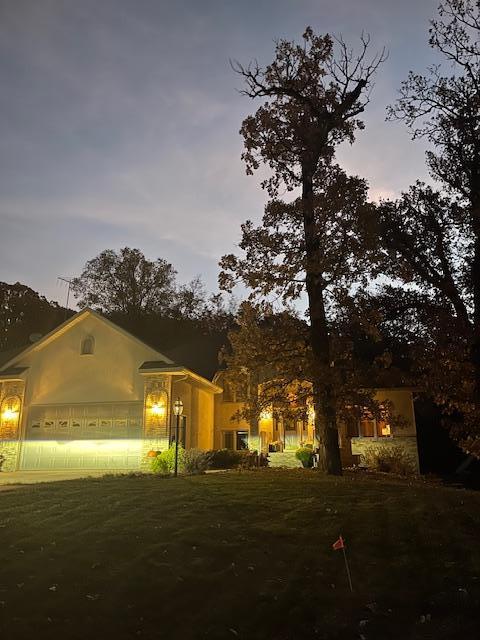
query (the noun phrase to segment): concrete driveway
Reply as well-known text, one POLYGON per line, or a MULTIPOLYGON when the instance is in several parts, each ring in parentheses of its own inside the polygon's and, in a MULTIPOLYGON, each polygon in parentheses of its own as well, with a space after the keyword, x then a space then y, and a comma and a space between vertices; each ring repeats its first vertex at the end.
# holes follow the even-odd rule
POLYGON ((100 477, 108 473, 115 473, 115 471, 109 470, 103 471, 29 471, 7 472, 0 472, 0 490, 11 488, 22 485, 31 484, 79 479, 91 477, 100 477))

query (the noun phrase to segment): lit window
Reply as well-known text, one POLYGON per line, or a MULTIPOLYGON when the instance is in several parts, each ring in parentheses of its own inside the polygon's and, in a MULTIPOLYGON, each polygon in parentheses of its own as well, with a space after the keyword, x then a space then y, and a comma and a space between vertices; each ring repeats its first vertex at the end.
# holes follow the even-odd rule
POLYGON ((223 431, 223 448, 234 450, 243 450, 248 449, 248 431, 223 431))
POLYGON ((243 450, 248 449, 248 432, 246 431, 237 431, 236 434, 236 449, 239 450, 243 450))
POLYGON ((376 419, 371 412, 366 409, 358 423, 359 437, 371 437, 378 438, 391 436, 391 428, 389 423, 387 420, 387 415, 381 406, 381 415, 380 419, 376 419))
POLYGON ((93 337, 92 336, 88 336, 82 341, 81 348, 81 355, 93 355, 94 351, 95 342, 93 337))

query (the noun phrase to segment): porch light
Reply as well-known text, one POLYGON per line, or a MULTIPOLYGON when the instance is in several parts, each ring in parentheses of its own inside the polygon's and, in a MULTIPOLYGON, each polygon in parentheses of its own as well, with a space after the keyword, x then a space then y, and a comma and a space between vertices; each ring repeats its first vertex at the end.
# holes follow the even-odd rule
POLYGON ((151 410, 152 414, 156 415, 157 416, 164 416, 166 413, 166 406, 163 404, 156 403, 152 405, 151 410))
POLYGON ((19 412, 19 411, 14 409, 8 408, 6 408, 2 413, 2 419, 6 421, 16 420, 18 418, 19 412))

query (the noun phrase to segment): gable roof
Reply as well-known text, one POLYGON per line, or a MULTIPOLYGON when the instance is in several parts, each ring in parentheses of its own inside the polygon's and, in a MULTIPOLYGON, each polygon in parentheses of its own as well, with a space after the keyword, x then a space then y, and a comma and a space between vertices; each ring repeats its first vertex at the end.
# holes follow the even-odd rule
POLYGON ((8 351, 0 355, 0 372, 6 369, 15 363, 19 358, 24 356, 33 351, 39 350, 54 340, 62 335, 85 318, 90 316, 94 317, 122 335, 151 350, 158 354, 161 360, 168 364, 173 364, 173 361, 165 355, 122 328, 88 307, 86 307, 48 333, 39 340, 29 345, 8 351))

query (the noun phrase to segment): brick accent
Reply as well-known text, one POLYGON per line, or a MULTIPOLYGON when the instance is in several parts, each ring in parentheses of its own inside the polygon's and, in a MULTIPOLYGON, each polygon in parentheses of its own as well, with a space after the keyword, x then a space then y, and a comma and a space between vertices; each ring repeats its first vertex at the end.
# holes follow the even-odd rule
POLYGON ((24 397, 24 389, 25 385, 24 381, 15 380, 0 382, 0 455, 4 458, 0 468, 4 472, 17 470, 18 464, 18 458, 20 450, 20 430, 22 419, 22 413, 24 397), (18 412, 15 418, 5 418, 4 411, 11 408, 18 412))
POLYGON ((157 451, 163 451, 167 449, 169 445, 170 431, 171 407, 171 384, 169 376, 159 374, 145 377, 144 390, 144 414, 143 437, 140 467, 142 471, 151 471, 151 458, 148 457, 148 452, 152 450, 157 451), (154 405, 165 407, 165 413, 160 414, 156 414, 151 410, 154 405))

